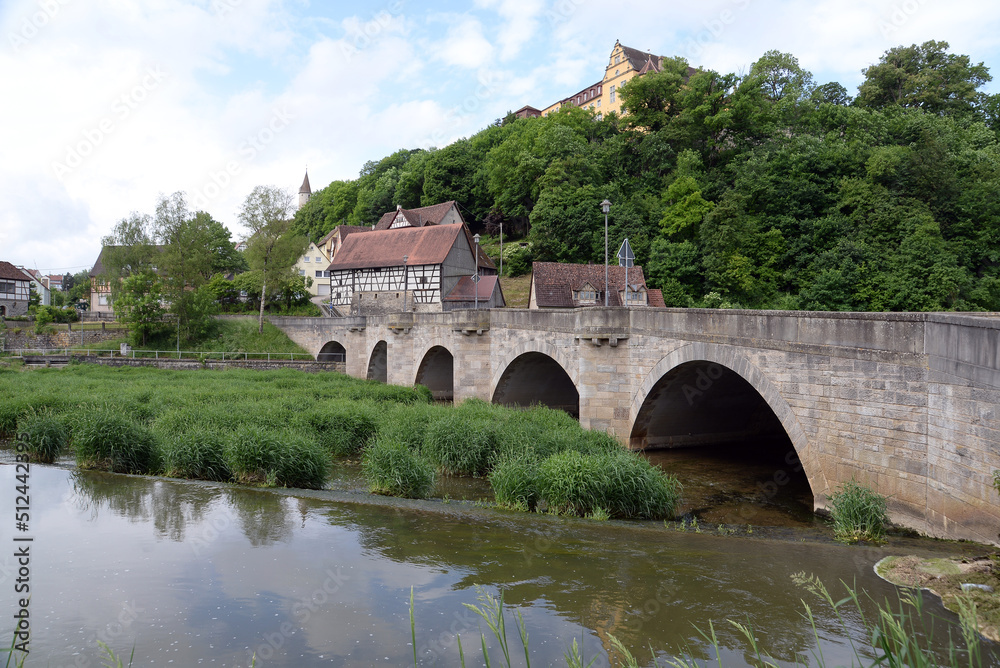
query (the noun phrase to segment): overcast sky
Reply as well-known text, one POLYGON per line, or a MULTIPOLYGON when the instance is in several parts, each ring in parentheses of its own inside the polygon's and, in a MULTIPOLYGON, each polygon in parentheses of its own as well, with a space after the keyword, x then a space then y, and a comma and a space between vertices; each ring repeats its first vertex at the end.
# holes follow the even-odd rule
MULTIPOLYGON (((838 80, 854 94, 864 69, 893 46, 942 39, 1000 75, 1000 4, 993 0, 719 0, 613 3, 590 0, 477 0, 471 3, 400 0, 360 3, 282 0, 0 0, 0 260, 59 274, 90 268, 113 224, 133 211, 152 213, 159 193, 186 192, 192 210, 206 210, 240 236, 237 207, 256 184, 276 185, 297 192, 307 165, 314 191, 334 180, 355 178, 364 162, 403 148, 444 146, 525 105, 543 107, 599 80, 614 42, 664 55, 683 55, 693 65, 742 74, 764 51, 775 49, 794 54, 819 83, 838 80)), ((987 90, 1000 93, 997 80, 987 90)))

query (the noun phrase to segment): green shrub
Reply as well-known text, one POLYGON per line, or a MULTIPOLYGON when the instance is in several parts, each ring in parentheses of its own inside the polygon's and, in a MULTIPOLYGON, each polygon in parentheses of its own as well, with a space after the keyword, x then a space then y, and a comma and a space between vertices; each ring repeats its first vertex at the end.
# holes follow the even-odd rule
POLYGON ((73 431, 73 444, 76 451, 77 463, 82 468, 91 468, 121 473, 148 474, 158 469, 158 453, 152 432, 114 409, 89 409, 73 431))
POLYGON ((209 480, 225 482, 233 478, 226 458, 225 439, 219 432, 204 429, 189 429, 172 434, 168 437, 161 436, 160 440, 163 457, 164 474, 173 477, 209 480))
POLYGON ((226 449, 226 460, 235 480, 240 483, 265 486, 279 486, 318 489, 325 485, 329 472, 330 464, 329 455, 314 441, 298 433, 287 431, 261 430, 244 424, 229 437, 226 449))
POLYGON ((434 466, 401 442, 388 438, 378 438, 364 450, 362 461, 362 471, 372 493, 409 498, 425 498, 434 487, 435 475, 434 466))
POLYGON ((409 448, 416 451, 421 451, 425 439, 427 430, 430 424, 440 418, 443 413, 450 410, 439 405, 417 403, 399 405, 385 408, 378 426, 377 437, 395 440, 404 444, 409 448))
POLYGON ((490 472, 488 478, 494 493, 495 501, 499 507, 527 512, 535 511, 539 497, 539 466, 537 461, 533 456, 526 455, 518 457, 512 457, 499 461, 490 472))
POLYGON ((637 454, 619 448, 617 451, 585 455, 576 451, 566 451, 553 455, 541 463, 539 470, 539 490, 541 498, 548 504, 550 511, 585 516, 593 514, 597 509, 603 509, 610 517, 627 518, 659 519, 673 516, 680 496, 680 483, 672 476, 668 476, 637 454))
POLYGON ((67 448, 69 440, 69 431, 61 418, 45 413, 24 415, 18 422, 18 443, 24 446, 28 453, 31 460, 43 463, 52 463, 67 448))
POLYGON ((837 492, 829 496, 831 517, 835 538, 839 541, 851 543, 866 540, 874 542, 882 542, 885 537, 885 530, 888 523, 887 510, 887 498, 852 479, 839 487, 837 492))
POLYGON ((373 404, 362 402, 331 402, 320 403, 305 415, 305 420, 312 428, 318 443, 335 456, 346 457, 359 454, 376 433, 378 426, 378 419, 381 409, 373 404))

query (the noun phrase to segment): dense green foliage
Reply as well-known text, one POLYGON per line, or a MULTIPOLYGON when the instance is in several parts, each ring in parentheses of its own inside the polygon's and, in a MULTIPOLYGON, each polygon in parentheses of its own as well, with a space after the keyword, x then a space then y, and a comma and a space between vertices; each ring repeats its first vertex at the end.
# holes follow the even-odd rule
POLYGON ((702 70, 689 77, 683 59, 668 60, 662 72, 633 79, 621 91, 627 115, 598 118, 590 111, 570 107, 544 118, 506 120, 440 150, 402 150, 365 166, 357 180, 332 182, 296 214, 293 229, 316 240, 338 224, 369 225, 395 206, 414 207, 454 199, 473 228, 494 236, 503 222, 506 241, 530 241, 531 247, 505 245, 505 272, 524 272, 528 261, 603 262, 603 217, 598 203, 610 198, 609 234, 612 250, 627 236, 651 286, 661 288, 669 305, 834 310, 1000 310, 1000 141, 1000 98, 979 92, 990 76, 986 66, 949 52, 945 42, 894 48, 868 69, 856 100, 836 81, 818 85, 793 55, 768 51, 742 76, 702 70))
POLYGON ((31 460, 43 463, 51 463, 68 447, 69 437, 69 431, 63 419, 44 412, 26 414, 17 421, 18 442, 25 447, 31 460))
POLYGON ((856 542, 862 540, 881 542, 885 539, 885 532, 888 521, 886 497, 851 479, 839 487, 836 493, 830 495, 830 511, 835 537, 842 542, 856 542))
POLYGON ((338 374, 309 374, 296 371, 175 371, 78 365, 62 369, 0 370, 0 438, 13 436, 18 427, 43 414, 72 427, 70 443, 81 466, 133 473, 145 473, 269 486, 323 488, 336 461, 360 460, 369 487, 377 493, 424 498, 433 490, 435 474, 488 476, 500 506, 528 511, 544 500, 551 511, 584 514, 602 511, 613 517, 665 517, 673 514, 678 489, 675 480, 648 464, 640 455, 623 450, 610 435, 585 430, 566 413, 541 407, 520 411, 470 399, 457 408, 433 404, 431 392, 425 387, 408 388, 358 380, 338 374), (582 459, 599 477, 581 488, 557 466, 560 455, 582 459), (537 474, 547 466, 555 471, 548 477, 537 474))

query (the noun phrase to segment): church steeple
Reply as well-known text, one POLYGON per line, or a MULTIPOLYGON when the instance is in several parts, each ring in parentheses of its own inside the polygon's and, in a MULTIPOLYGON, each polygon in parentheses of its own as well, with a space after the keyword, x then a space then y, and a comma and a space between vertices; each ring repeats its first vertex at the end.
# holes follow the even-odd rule
POLYGON ((305 176, 299 191, 299 197, 298 208, 302 208, 309 200, 312 194, 308 174, 308 168, 306 168, 305 176))

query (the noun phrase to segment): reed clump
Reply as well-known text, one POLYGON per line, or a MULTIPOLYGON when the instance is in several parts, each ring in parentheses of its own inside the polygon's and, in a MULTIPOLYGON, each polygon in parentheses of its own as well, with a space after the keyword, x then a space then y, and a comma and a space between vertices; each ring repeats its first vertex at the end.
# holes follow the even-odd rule
POLYGON ((379 437, 364 450, 362 461, 362 471, 372 493, 407 498, 426 498, 434 488, 435 478, 434 465, 427 461, 404 443, 388 437, 379 437))
POLYGON ((48 412, 24 414, 18 421, 18 443, 24 447, 31 461, 43 463, 52 463, 69 446, 70 432, 62 419, 48 412))
POLYGON ((134 421, 120 412, 110 407, 94 409, 85 413, 73 430, 73 445, 76 452, 77 464, 82 468, 100 469, 118 473, 143 474, 155 472, 158 468, 158 452, 153 434, 147 427, 134 421))
POLYGON ((884 542, 888 523, 887 508, 887 498, 853 479, 840 486, 836 492, 830 496, 830 513, 835 539, 842 542, 853 543, 864 540, 877 543, 884 542))

